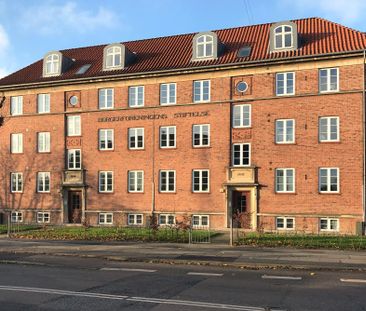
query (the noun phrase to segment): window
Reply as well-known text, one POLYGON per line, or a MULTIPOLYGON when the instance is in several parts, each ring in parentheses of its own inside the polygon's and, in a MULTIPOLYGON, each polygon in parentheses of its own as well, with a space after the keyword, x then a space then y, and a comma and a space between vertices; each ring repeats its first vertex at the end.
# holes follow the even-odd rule
POLYGON ((14 223, 23 222, 23 214, 22 212, 14 211, 15 212, 11 212, 11 222, 14 223))
POLYGON ((276 27, 274 30, 274 35, 275 49, 282 49, 289 48, 293 47, 293 33, 292 26, 288 25, 283 25, 276 27))
POLYGON ((175 223, 175 217, 174 215, 166 214, 160 214, 159 217, 159 225, 174 225, 175 223))
POLYGON ((38 94, 37 97, 37 107, 38 113, 42 114, 43 113, 49 113, 50 111, 50 94, 38 94))
POLYGON ((23 174, 21 173, 11 173, 11 192, 13 193, 22 192, 23 190, 23 174))
POLYGON ((281 144, 285 144, 294 143, 295 141, 295 120, 291 119, 287 119, 283 120, 276 120, 276 134, 275 132, 276 138, 276 143, 281 144))
POLYGON ((114 148, 114 130, 112 129, 100 129, 99 132, 99 150, 113 150, 114 148))
POLYGON ((319 120, 319 140, 320 142, 324 142, 339 141, 339 117, 320 117, 319 120))
POLYGON ((100 171, 99 174, 99 192, 103 193, 108 192, 113 192, 113 172, 111 171, 100 171))
POLYGON ((210 145, 210 126, 209 124, 206 124, 202 125, 193 125, 193 146, 196 147, 205 147, 210 145))
POLYGON ((193 215, 192 218, 192 224, 193 228, 201 227, 205 227, 206 229, 209 225, 209 216, 207 215, 193 215))
POLYGON ((144 106, 144 86, 136 86, 132 87, 129 87, 129 107, 139 107, 144 106))
POLYGON ((50 132, 39 132, 37 136, 38 136, 38 152, 41 153, 50 152, 50 132))
POLYGON ((235 128, 250 127, 251 125, 251 105, 235 105, 233 108, 233 127, 235 128))
POLYGON ((11 153, 23 153, 23 134, 19 133, 15 134, 11 134, 11 153))
POLYGON ((279 230, 293 230, 295 227, 295 222, 294 218, 290 217, 276 217, 276 229, 279 230))
POLYGON ((144 128, 131 128, 128 130, 129 142, 129 149, 144 149, 144 128))
POLYGON ((23 113, 23 96, 15 96, 11 97, 11 115, 22 115, 23 113))
POLYGON ((79 149, 69 149, 68 152, 68 169, 74 170, 75 169, 81 169, 81 150, 79 149))
POLYGON ((295 93, 295 73, 293 72, 288 72, 284 73, 277 73, 276 76, 276 94, 277 96, 286 95, 294 95, 295 93))
POLYGON ((37 192, 41 193, 46 192, 50 192, 50 172, 38 172, 37 177, 37 192))
POLYGON ((246 143, 241 143, 239 144, 233 144, 232 155, 233 153, 233 158, 232 162, 233 166, 249 166, 250 164, 250 144, 246 143))
POLYGON ((212 36, 210 35, 200 35, 196 40, 196 57, 199 58, 206 58, 213 57, 213 52, 214 48, 213 47, 214 41, 212 36))
POLYGON ((99 92, 99 109, 112 109, 114 106, 114 89, 110 89, 100 89, 99 92))
POLYGON ((175 171, 173 170, 161 170, 160 173, 160 184, 159 191, 162 192, 175 192, 175 171))
POLYGON ((174 126, 163 126, 165 127, 160 127, 160 148, 175 148, 176 146, 176 127, 174 126))
POLYGON ((209 170, 193 170, 193 183, 192 181, 193 187, 193 192, 209 192, 209 170))
POLYGON ((78 115, 74 116, 67 116, 67 130, 68 136, 80 136, 81 134, 81 117, 78 115))
POLYGON ((339 231, 339 219, 333 218, 320 218, 320 230, 323 231, 339 231))
POLYGON ((319 192, 324 193, 338 193, 339 191, 339 168, 320 168, 319 171, 319 192))
POLYGON ((112 69, 116 67, 121 67, 122 65, 122 50, 120 46, 112 46, 108 48, 107 48, 105 52, 105 68, 108 69, 112 69))
POLYGON ((277 193, 295 192, 295 170, 292 168, 280 168, 275 170, 276 177, 275 178, 275 185, 276 183, 275 189, 277 193))
POLYGON ((198 81, 194 81, 194 101, 195 103, 202 102, 206 102, 210 101, 210 80, 202 80, 198 81))
POLYGON ((48 212, 38 212, 37 215, 37 222, 40 223, 49 223, 50 221, 50 213, 48 212))
POLYGON ((160 104, 163 105, 167 105, 176 104, 176 83, 171 83, 167 84, 161 84, 160 87, 160 104))
POLYGON ((128 214, 128 225, 142 225, 143 223, 143 215, 141 214, 128 214))
POLYGON ((99 213, 99 224, 103 225, 112 224, 113 224, 113 213, 99 213))
POLYGON ((319 90, 321 93, 324 92, 334 92, 339 90, 339 72, 338 68, 329 68, 325 69, 320 69, 319 72, 319 90))
POLYGON ((45 76, 56 75, 60 74, 60 55, 53 53, 48 55, 47 55, 44 61, 44 74, 45 76))
POLYGON ((128 191, 131 192, 143 192, 144 174, 144 172, 142 171, 129 171, 128 174, 128 191))

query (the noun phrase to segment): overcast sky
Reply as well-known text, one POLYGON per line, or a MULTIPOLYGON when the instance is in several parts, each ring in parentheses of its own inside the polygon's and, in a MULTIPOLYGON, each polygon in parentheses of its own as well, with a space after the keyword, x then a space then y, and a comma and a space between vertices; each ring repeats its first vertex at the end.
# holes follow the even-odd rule
POLYGON ((0 77, 26 66, 43 57, 45 53, 51 50, 59 50, 68 48, 134 40, 162 36, 219 29, 245 25, 256 24, 316 16, 328 19, 362 31, 366 31, 366 0, 132 0, 25 0, 0 0, 0 77))

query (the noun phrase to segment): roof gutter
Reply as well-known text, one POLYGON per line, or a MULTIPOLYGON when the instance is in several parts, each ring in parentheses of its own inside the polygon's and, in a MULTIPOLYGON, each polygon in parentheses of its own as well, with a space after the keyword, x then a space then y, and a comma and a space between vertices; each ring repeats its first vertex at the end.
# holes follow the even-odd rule
POLYGON ((0 92, 15 90, 28 89, 53 86, 52 87, 65 85, 76 84, 95 83, 100 82, 121 80, 134 79, 181 74, 186 74, 206 71, 215 71, 232 69, 249 68, 255 67, 259 65, 263 66, 276 64, 287 64, 295 61, 305 62, 317 60, 340 58, 340 57, 345 58, 355 56, 363 56, 364 49, 355 51, 332 53, 328 53, 316 55, 304 56, 288 58, 278 58, 266 60, 252 61, 241 63, 233 63, 217 65, 212 65, 196 67, 190 67, 175 69, 162 70, 139 73, 124 74, 92 77, 75 79, 70 79, 51 81, 39 82, 31 83, 15 84, 0 86, 0 92))

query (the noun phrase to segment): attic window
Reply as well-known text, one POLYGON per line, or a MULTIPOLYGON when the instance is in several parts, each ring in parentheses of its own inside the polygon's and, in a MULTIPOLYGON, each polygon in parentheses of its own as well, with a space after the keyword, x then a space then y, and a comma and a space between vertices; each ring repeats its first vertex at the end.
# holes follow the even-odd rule
POLYGON ((45 74, 47 75, 51 75, 58 74, 60 65, 60 58, 58 54, 51 54, 47 56, 45 60, 45 74))
POLYGON ((68 68, 73 62, 72 60, 68 58, 63 56, 61 52, 57 51, 53 51, 46 54, 43 59, 43 77, 49 77, 58 76, 68 68))
POLYGON ((133 62, 136 56, 135 54, 130 51, 129 50, 124 44, 116 43, 115 44, 111 44, 105 47, 103 53, 103 70, 107 71, 112 70, 118 70, 123 69, 128 65, 133 62))
POLYGON ((250 56, 251 50, 251 46, 245 46, 241 48, 240 48, 237 55, 239 57, 246 57, 250 56))
POLYGON ((84 74, 91 66, 91 64, 86 64, 84 65, 78 69, 79 70, 75 73, 78 75, 84 74))
POLYGON ((106 52, 106 68, 110 68, 119 67, 121 66, 121 47, 117 46, 111 46, 113 47, 109 47, 106 52))
POLYGON ((298 48, 298 41, 297 26, 294 22, 285 22, 277 23, 271 26, 270 31, 270 52, 282 51, 295 50, 298 48))
POLYGON ((218 57, 220 51, 219 51, 221 46, 220 42, 218 40, 216 33, 212 32, 202 32, 204 33, 199 33, 194 36, 193 39, 192 46, 193 44, 193 51, 192 60, 197 60, 214 59, 218 57))

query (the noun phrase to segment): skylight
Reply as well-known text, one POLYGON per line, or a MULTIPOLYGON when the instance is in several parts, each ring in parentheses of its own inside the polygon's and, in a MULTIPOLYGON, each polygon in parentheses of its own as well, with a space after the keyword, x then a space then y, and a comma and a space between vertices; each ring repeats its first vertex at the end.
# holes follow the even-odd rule
POLYGON ((250 55, 251 51, 251 46, 245 46, 241 48, 240 48, 237 55, 239 57, 248 57, 250 55))
POLYGON ((91 64, 86 64, 84 65, 78 69, 79 70, 75 73, 78 75, 84 74, 91 66, 91 64))

